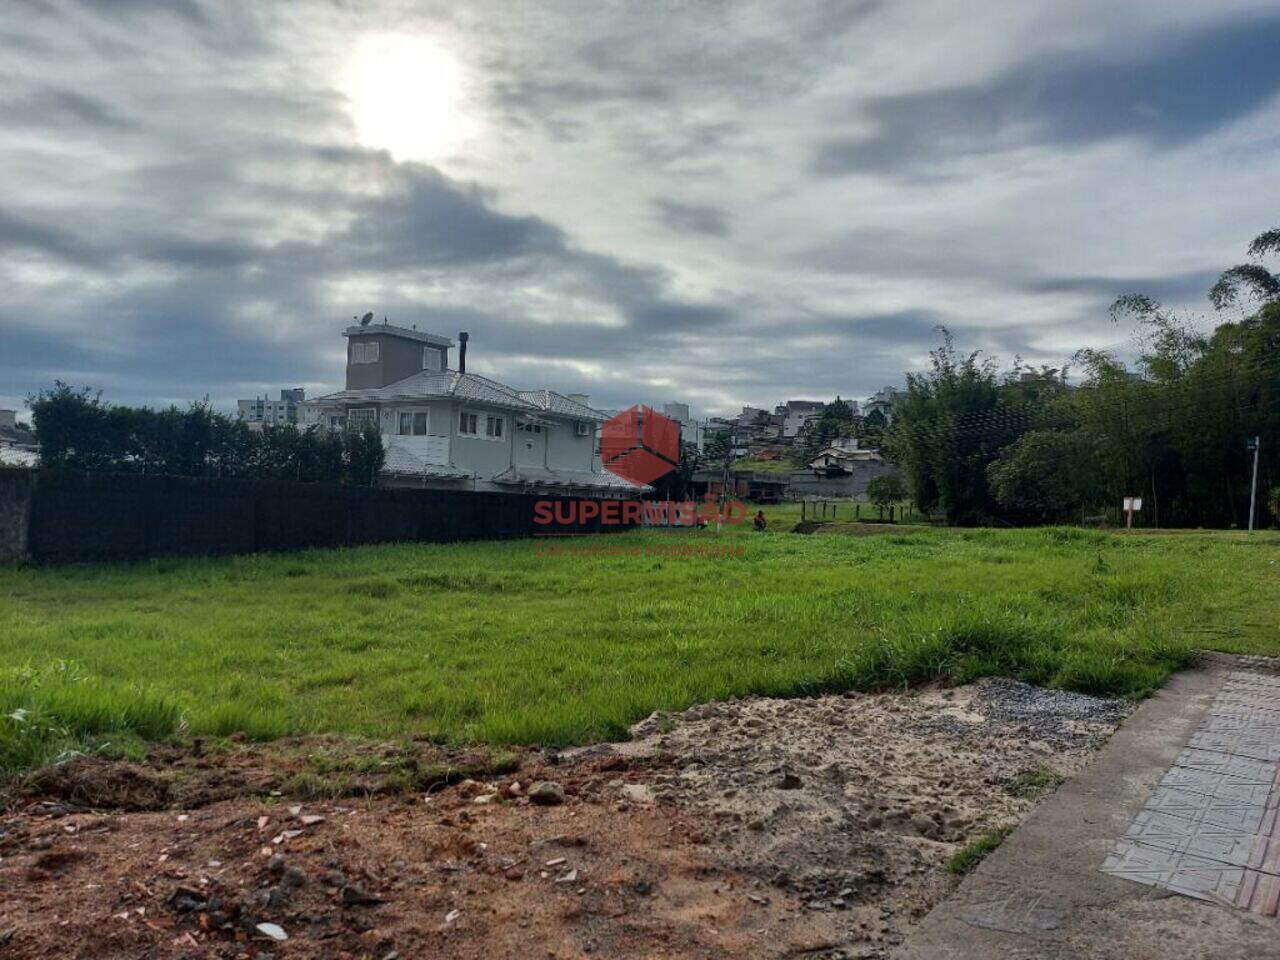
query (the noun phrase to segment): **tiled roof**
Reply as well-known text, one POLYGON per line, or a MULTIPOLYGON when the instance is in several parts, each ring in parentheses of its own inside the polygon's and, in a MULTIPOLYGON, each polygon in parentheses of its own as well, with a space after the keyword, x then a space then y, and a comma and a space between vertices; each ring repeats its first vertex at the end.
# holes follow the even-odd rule
POLYGON ((544 389, 521 391, 489 378, 470 373, 462 374, 455 371, 423 371, 384 387, 342 391, 318 398, 319 401, 388 401, 429 397, 453 397, 517 410, 540 411, 597 422, 607 419, 605 414, 556 392, 544 389))
POLYGON ((472 374, 461 374, 455 371, 423 371, 384 387, 342 391, 319 398, 322 401, 390 401, 400 399, 419 399, 425 397, 453 397, 496 405, 518 410, 534 410, 539 408, 521 397, 519 392, 498 382, 472 374))
POLYGON ((0 445, 0 465, 23 467, 33 467, 39 464, 39 456, 34 450, 4 445, 0 445))
POLYGON ((0 427, 0 443, 24 446, 34 447, 36 442, 34 433, 23 425, 19 425, 12 427, 0 427))
POLYGON ((519 409, 525 409, 535 406, 523 398, 520 391, 490 379, 472 374, 455 374, 456 379, 453 394, 459 398, 501 405, 519 409))
POLYGON ((640 492, 651 488, 634 484, 606 470, 598 472, 588 471, 560 470, 521 466, 513 467, 494 477, 492 482, 506 484, 530 483, 553 486, 592 487, 606 489, 640 492))
POLYGON ((603 421, 609 418, 600 411, 553 391, 543 389, 532 391, 519 391, 521 398, 547 411, 586 420, 603 421))
POLYGON ((810 462, 824 456, 842 460, 857 461, 867 461, 882 460, 883 458, 879 451, 870 449, 864 450, 860 449, 854 450, 833 446, 828 446, 820 451, 810 462))
POLYGON ((415 455, 403 446, 392 443, 384 443, 385 457, 383 471, 387 473, 444 478, 463 478, 472 477, 471 473, 463 471, 454 466, 428 463, 424 458, 415 455))

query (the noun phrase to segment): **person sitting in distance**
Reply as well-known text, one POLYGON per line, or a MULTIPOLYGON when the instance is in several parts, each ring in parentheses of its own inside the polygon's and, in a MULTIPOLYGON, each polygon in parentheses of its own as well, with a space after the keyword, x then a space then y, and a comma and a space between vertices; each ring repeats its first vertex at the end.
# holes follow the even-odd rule
POLYGON ((765 531, 767 527, 767 520, 763 511, 764 510, 759 510, 754 518, 753 523, 754 529, 757 531, 765 531))

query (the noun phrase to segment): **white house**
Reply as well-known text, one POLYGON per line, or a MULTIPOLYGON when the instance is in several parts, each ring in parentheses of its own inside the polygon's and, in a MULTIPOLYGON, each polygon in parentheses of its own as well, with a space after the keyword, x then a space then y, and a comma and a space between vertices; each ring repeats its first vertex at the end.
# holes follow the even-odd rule
POLYGON ((871 397, 867 399, 863 405, 862 412, 864 416, 869 416, 876 412, 882 413, 887 423, 893 421, 894 408, 898 401, 905 397, 905 392, 890 386, 886 386, 871 397))
POLYGON ((776 408, 775 413, 783 418, 782 436, 789 439, 798 436, 805 425, 812 420, 820 417, 825 404, 819 401, 790 400, 776 408))
POLYGON ((883 458, 878 450, 860 448, 857 438, 839 438, 822 450, 808 463, 808 467, 816 473, 828 474, 851 473, 856 463, 868 463, 883 464, 883 458))
POLYGON ((596 444, 597 426, 608 417, 587 405, 585 395, 566 396, 549 390, 520 390, 466 371, 467 334, 461 333, 457 369, 449 367, 450 339, 385 323, 347 327, 346 390, 310 400, 320 424, 334 429, 366 421, 379 427, 386 455, 382 479, 387 485, 586 496, 631 497, 648 488, 638 487, 602 468, 596 444))

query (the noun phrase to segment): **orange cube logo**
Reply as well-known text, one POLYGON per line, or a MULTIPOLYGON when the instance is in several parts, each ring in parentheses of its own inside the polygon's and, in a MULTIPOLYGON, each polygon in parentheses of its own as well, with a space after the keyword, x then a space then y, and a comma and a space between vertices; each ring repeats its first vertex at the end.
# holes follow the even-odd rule
POLYGON ((603 466, 616 475, 638 485, 647 485, 675 469, 679 460, 680 424, 646 406, 638 405, 630 408, 602 424, 601 443, 601 458, 603 466))

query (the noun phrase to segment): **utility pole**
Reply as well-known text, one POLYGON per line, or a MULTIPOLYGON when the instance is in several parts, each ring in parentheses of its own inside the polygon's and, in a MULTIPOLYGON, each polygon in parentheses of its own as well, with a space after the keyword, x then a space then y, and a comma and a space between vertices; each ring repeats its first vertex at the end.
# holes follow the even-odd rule
POLYGON ((1248 528, 1249 532, 1253 532, 1255 525, 1257 484, 1260 446, 1260 434, 1247 443, 1247 449, 1251 449, 1253 453, 1253 460, 1250 505, 1248 528))
POLYGON ((733 451, 737 444, 737 431, 736 426, 729 431, 729 438, 724 453, 721 494, 716 526, 717 532, 721 529, 723 517, 725 513, 725 507, 729 499, 729 486, 732 476, 733 451))

